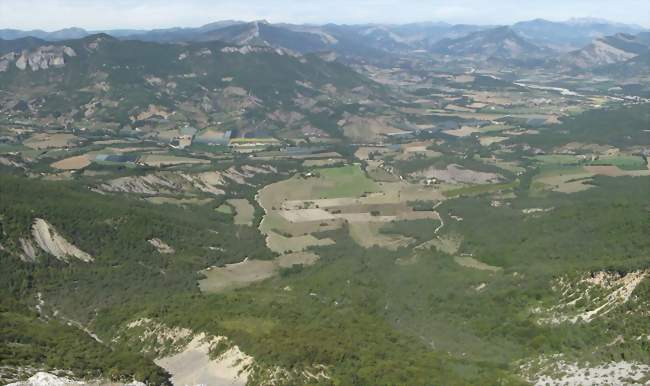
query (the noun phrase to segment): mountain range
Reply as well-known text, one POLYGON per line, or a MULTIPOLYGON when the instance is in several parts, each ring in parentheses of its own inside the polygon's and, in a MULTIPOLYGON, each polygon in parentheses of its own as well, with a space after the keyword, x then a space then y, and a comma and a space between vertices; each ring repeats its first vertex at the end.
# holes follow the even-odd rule
POLYGON ((301 55, 289 50, 257 45, 234 45, 218 41, 195 42, 186 44, 157 43, 134 40, 120 40, 105 34, 97 34, 78 39, 48 42, 33 38, 25 38, 9 41, 0 41, 0 84, 5 92, 0 95, 0 107, 31 116, 40 116, 58 126, 81 120, 100 122, 107 127, 146 127, 148 121, 162 117, 165 121, 182 121, 204 126, 218 122, 230 122, 231 127, 244 129, 265 120, 265 127, 280 127, 289 130, 299 121, 305 125, 312 121, 315 129, 327 131, 331 128, 317 122, 319 116, 328 115, 351 101, 381 100, 381 87, 345 65, 314 54, 301 55))
MULTIPOLYGON (((0 39, 10 40, 29 36, 51 41, 81 38, 92 34, 103 33, 122 39, 136 39, 145 41, 174 42, 221 40, 236 44, 256 42, 287 46, 287 41, 294 45, 293 49, 302 52, 307 51, 339 49, 344 51, 353 49, 360 44, 385 51, 426 49, 444 39, 458 38, 474 32, 493 28, 497 26, 459 25, 432 22, 396 25, 374 24, 344 25, 328 24, 322 25, 272 24, 262 20, 250 22, 228 20, 217 22, 194 28, 173 28, 149 30, 117 30, 89 31, 79 28, 68 28, 52 32, 38 30, 24 31, 12 29, 0 30, 0 39)), ((580 19, 558 22, 537 19, 517 23, 511 26, 512 30, 527 40, 539 46, 546 46, 561 51, 571 51, 587 45, 594 39, 618 33, 637 34, 644 31, 643 27, 590 19, 580 19)))
POLYGON ((571 51, 589 44, 592 40, 603 37, 619 33, 632 34, 636 34, 644 30, 642 27, 594 19, 574 19, 564 22, 557 22, 540 19, 528 21, 516 23, 512 27, 518 34, 536 44, 546 46, 561 51, 571 51))
POLYGON ((639 31, 639 27, 592 21, 558 23, 536 20, 515 25, 496 27, 423 23, 403 25, 306 25, 272 24, 265 21, 244 22, 222 21, 195 28, 177 28, 147 31, 124 30, 88 35, 87 31, 74 28, 53 32, 0 30, 0 85, 8 94, 0 102, 4 107, 19 106, 21 110, 52 117, 60 124, 79 118, 116 123, 121 127, 138 123, 138 116, 151 105, 166 111, 179 111, 179 119, 203 125, 223 120, 223 116, 238 110, 246 112, 236 125, 248 127, 270 118, 279 127, 296 122, 295 115, 291 119, 287 114, 295 113, 318 129, 335 133, 335 128, 317 125, 319 114, 342 114, 341 107, 360 102, 381 105, 382 94, 381 87, 347 65, 368 62, 386 67, 397 64, 401 56, 422 52, 439 61, 465 61, 468 65, 530 68, 544 67, 559 71, 599 72, 627 77, 647 74, 650 70, 650 32, 639 31), (597 37, 569 53, 562 49, 592 37, 597 37), (606 36, 599 35, 618 29, 626 31, 606 36), (560 44, 562 30, 567 33, 564 45, 560 44))

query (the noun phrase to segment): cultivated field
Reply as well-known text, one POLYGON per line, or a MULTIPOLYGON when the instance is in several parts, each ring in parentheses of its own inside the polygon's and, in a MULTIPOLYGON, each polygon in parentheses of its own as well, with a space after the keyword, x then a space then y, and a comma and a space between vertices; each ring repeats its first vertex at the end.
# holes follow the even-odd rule
POLYGON ((267 246, 280 254, 289 251, 301 251, 313 246, 332 244, 332 240, 314 237, 319 232, 339 228, 348 223, 351 237, 362 246, 367 248, 377 246, 393 250, 411 244, 413 240, 405 236, 384 234, 379 231, 383 225, 396 220, 439 219, 438 214, 433 211, 414 211, 406 202, 419 200, 428 201, 439 201, 443 197, 437 190, 403 181, 390 183, 378 183, 370 180, 358 165, 351 165, 338 168, 320 169, 313 172, 315 176, 307 178, 295 176, 289 179, 265 187, 258 193, 258 200, 266 213, 260 226, 261 232, 267 235, 267 246))
POLYGON ((37 133, 32 136, 23 142, 24 145, 32 149, 41 150, 51 148, 61 148, 74 146, 82 140, 73 134, 59 133, 52 134, 48 133, 37 133))
POLYGON ((51 167, 62 170, 77 170, 82 169, 90 165, 91 163, 90 159, 85 155, 79 155, 81 156, 76 156, 64 159, 51 164, 51 167))
POLYGON ((208 160, 194 158, 173 156, 171 155, 145 155, 139 158, 139 162, 146 165, 155 167, 170 166, 188 164, 207 164, 211 162, 208 160))

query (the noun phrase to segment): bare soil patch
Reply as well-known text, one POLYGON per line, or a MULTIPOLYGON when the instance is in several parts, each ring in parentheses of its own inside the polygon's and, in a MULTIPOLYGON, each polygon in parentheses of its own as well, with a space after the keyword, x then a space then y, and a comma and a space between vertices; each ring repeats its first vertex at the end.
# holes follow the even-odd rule
POLYGON ((498 272, 502 270, 500 267, 492 266, 475 259, 476 258, 466 256, 462 257, 458 256, 454 258, 456 263, 464 267, 481 270, 486 271, 494 272, 498 272))

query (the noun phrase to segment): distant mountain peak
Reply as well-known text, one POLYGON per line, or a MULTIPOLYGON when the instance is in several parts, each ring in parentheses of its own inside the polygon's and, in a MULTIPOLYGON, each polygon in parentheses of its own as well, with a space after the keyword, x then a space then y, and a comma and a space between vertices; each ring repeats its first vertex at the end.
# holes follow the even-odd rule
POLYGON ((490 57, 504 59, 521 59, 543 55, 545 50, 528 41, 519 35, 510 26, 501 26, 491 29, 474 32, 466 36, 454 39, 445 39, 435 44, 432 51, 448 55, 490 57))
POLYGON ((600 24, 617 24, 606 19, 601 18, 589 17, 574 17, 566 21, 567 24, 579 25, 600 24))
POLYGON ((614 35, 601 37, 596 39, 588 45, 578 50, 571 52, 563 59, 565 63, 578 68, 590 68, 614 64, 627 61, 645 53, 650 52, 650 46, 637 36, 625 33, 618 33, 614 35))

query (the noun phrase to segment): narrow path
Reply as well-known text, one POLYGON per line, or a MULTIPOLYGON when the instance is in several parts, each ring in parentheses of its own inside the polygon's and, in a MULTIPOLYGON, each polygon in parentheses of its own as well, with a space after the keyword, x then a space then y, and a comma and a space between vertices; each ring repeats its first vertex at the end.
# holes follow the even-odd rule
MULTIPOLYGON (((444 226, 445 225, 444 220, 440 214, 440 213, 436 211, 436 212, 441 223, 434 231, 434 234, 437 235, 444 226)), ((435 211, 443 202, 444 201, 439 201, 432 209, 435 211)))

